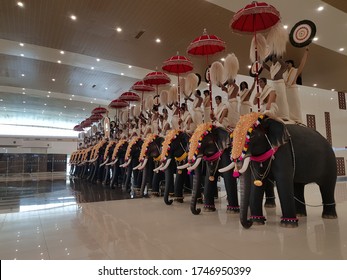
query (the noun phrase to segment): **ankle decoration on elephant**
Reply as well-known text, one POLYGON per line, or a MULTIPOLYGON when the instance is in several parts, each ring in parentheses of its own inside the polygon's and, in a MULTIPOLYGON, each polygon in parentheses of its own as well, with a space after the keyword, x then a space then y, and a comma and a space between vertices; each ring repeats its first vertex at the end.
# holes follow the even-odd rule
POLYGON ((251 221, 255 223, 264 224, 265 224, 266 219, 265 216, 250 216, 251 221))
POLYGON ((204 204, 204 211, 207 212, 212 212, 216 211, 216 209, 215 205, 210 205, 204 204))
POLYGON ((239 206, 235 206, 227 205, 227 212, 235 213, 239 213, 240 212, 240 208, 239 206))

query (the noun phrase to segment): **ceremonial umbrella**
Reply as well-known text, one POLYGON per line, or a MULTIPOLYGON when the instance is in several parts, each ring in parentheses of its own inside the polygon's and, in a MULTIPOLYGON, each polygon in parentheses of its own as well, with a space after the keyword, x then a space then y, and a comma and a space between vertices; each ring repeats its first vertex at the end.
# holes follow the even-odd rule
POLYGON ((104 117, 100 114, 94 114, 89 117, 89 119, 93 122, 98 122, 99 121, 104 117))
MULTIPOLYGON (((158 95, 158 87, 159 85, 163 85, 171 82, 171 80, 165 73, 157 71, 153 71, 155 72, 151 72, 146 75, 143 80, 146 83, 144 84, 153 85, 151 86, 155 85, 156 87, 156 95, 158 95)), ((156 105, 158 105, 157 103, 156 105)))
POLYGON ((143 106, 144 96, 143 98, 144 92, 150 92, 156 90, 152 86, 147 84, 142 80, 139 81, 137 81, 131 88, 131 90, 138 91, 142 92, 141 101, 141 113, 143 110, 143 106))
POLYGON ((129 130, 130 120, 129 122, 130 106, 132 101, 140 101, 140 98, 136 93, 129 91, 122 93, 121 96, 118 98, 121 100, 129 102, 128 119, 128 138, 129 136, 129 130))
POLYGON ((80 125, 82 128, 90 127, 92 125, 92 121, 88 118, 84 120, 83 120, 80 125))
POLYGON ((104 114, 108 112, 106 108, 100 106, 98 107, 97 107, 92 110, 92 114, 94 115, 95 114, 104 114))
MULTIPOLYGON (((207 34, 206 28, 205 30, 204 28, 203 35, 198 37, 191 42, 187 49, 187 53, 191 55, 195 55, 206 56, 207 66, 209 65, 208 58, 209 56, 222 51, 226 49, 226 43, 216 36, 207 34)), ((210 80, 210 73, 208 69, 209 90, 210 98, 210 103, 211 111, 213 114, 212 99, 212 86, 210 80)))
MULTIPOLYGON (((255 62, 258 62, 257 42, 256 37, 256 32, 264 32, 268 31, 275 25, 280 21, 280 13, 273 6, 266 3, 262 2, 253 1, 252 3, 247 5, 242 9, 235 13, 229 25, 231 29, 235 32, 245 34, 253 34, 255 42, 255 62)), ((258 63, 255 63, 256 67, 256 76, 257 92, 259 92, 258 75, 259 77, 258 68, 258 63)), ((260 110, 259 98, 258 100, 258 110, 260 110)))
MULTIPOLYGON (((180 108, 180 89, 179 74, 190 72, 193 68, 193 64, 192 63, 189 59, 184 56, 180 56, 178 52, 177 51, 177 55, 171 57, 163 62, 163 64, 162 69, 167 72, 177 74, 178 82, 178 104, 180 108)), ((179 118, 180 116, 180 110, 179 112, 179 118)))
POLYGON ((83 127, 79 124, 75 126, 74 126, 73 130, 76 131, 83 131, 83 127))
MULTIPOLYGON (((129 106, 129 104, 125 101, 119 99, 115 99, 113 100, 112 100, 108 106, 108 107, 113 109, 119 109, 124 108, 129 106)), ((120 123, 119 122, 119 111, 117 110, 116 113, 117 117, 116 118, 116 122, 120 123)))

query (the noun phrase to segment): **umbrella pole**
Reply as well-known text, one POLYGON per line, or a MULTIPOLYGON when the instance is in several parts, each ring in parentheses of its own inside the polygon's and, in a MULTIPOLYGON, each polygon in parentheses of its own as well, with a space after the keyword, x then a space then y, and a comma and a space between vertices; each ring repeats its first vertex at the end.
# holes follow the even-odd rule
POLYGON ((139 118, 140 126, 139 125, 140 129, 140 136, 142 133, 142 124, 141 117, 140 117, 143 111, 143 109, 144 105, 143 107, 144 99, 143 101, 144 91, 142 91, 141 104, 141 109, 139 118))
MULTIPOLYGON (((258 62, 258 57, 257 44, 256 35, 256 31, 255 31, 254 32, 255 48, 255 58, 256 74, 256 86, 257 94, 259 91, 259 83, 258 62)), ((258 112, 260 112, 260 95, 257 101, 258 108, 258 112)), ((255 16, 253 13, 253 17, 255 18, 255 16)), ((253 22, 255 22, 255 19, 253 19, 253 22)), ((255 30, 255 27, 254 29, 255 30)))
POLYGON ((130 115, 131 103, 129 100, 128 118, 128 139, 130 136, 130 115))
POLYGON ((208 73, 209 89, 210 105, 211 111, 211 113, 214 117, 214 112, 212 102, 212 84, 210 80, 210 68, 208 62, 208 56, 207 54, 206 58, 208 70, 207 73, 208 73))
MULTIPOLYGON (((181 116, 180 109, 180 86, 179 77, 179 73, 177 73, 178 83, 178 87, 177 85, 178 91, 178 115, 180 121, 181 116)), ((179 121, 179 130, 181 129, 181 124, 179 121)))

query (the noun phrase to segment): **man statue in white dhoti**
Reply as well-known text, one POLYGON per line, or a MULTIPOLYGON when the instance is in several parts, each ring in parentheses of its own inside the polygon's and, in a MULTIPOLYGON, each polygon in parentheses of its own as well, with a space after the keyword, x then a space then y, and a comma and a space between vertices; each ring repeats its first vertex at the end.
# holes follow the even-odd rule
POLYGON ((215 109, 214 110, 214 116, 213 123, 217 126, 221 126, 225 128, 226 129, 230 129, 230 123, 228 117, 228 108, 223 102, 222 104, 222 99, 219 95, 215 97, 215 100, 217 105, 215 109))
POLYGON ((276 103, 277 97, 276 91, 271 87, 267 84, 267 79, 265 78, 260 78, 259 81, 259 85, 262 91, 257 93, 254 98, 253 103, 254 105, 258 104, 258 97, 259 99, 260 107, 260 111, 261 113, 268 114, 272 116, 278 116, 278 111, 279 111, 278 107, 276 103))
POLYGON ((225 85, 221 85, 221 89, 226 92, 227 92, 228 96, 228 113, 229 125, 233 128, 235 128, 238 121, 239 121, 240 115, 238 107, 238 102, 237 97, 239 89, 239 88, 236 84, 234 79, 228 79, 227 84, 227 88, 225 85))
POLYGON ((203 97, 202 99, 200 90, 196 90, 194 94, 195 98, 194 99, 188 98, 188 100, 193 101, 192 108, 192 113, 191 113, 193 121, 196 125, 203 123, 203 110, 201 107, 201 106, 203 102, 203 97))
POLYGON ((238 95, 240 99, 239 111, 241 116, 249 113, 253 110, 251 110, 252 106, 250 101, 250 97, 254 89, 255 85, 255 79, 251 88, 252 89, 248 89, 248 85, 247 82, 244 81, 240 83, 240 90, 238 94, 238 95))
POLYGON ((299 90, 298 86, 296 82, 299 75, 301 74, 306 62, 308 54, 309 49, 306 48, 304 55, 302 59, 298 68, 294 67, 294 60, 287 60, 286 62, 287 66, 287 70, 283 74, 283 78, 285 82, 286 86, 286 91, 289 109, 289 115, 291 120, 302 123, 302 117, 301 104, 299 96, 299 90))
POLYGON ((276 99, 276 103, 278 107, 278 117, 284 120, 289 120, 289 111, 287 98, 286 91, 286 86, 283 77, 283 73, 286 71, 287 67, 284 61, 280 58, 275 55, 272 55, 271 58, 272 64, 270 67, 266 64, 264 62, 263 67, 269 71, 272 81, 272 86, 277 94, 276 99))

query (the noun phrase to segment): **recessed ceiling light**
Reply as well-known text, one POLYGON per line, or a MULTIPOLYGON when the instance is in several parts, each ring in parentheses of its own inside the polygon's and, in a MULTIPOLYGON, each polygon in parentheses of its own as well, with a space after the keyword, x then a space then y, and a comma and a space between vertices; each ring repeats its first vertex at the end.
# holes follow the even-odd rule
POLYGON ((51 91, 48 91, 48 94, 51 94, 51 91))
POLYGON ((220 60, 224 62, 225 60, 225 58, 221 58, 220 60))
POLYGON ((47 106, 46 102, 44 105, 45 106, 47 106))
POLYGON ((158 43, 162 42, 161 41, 160 37, 159 39, 158 37, 155 41, 158 43))
POLYGON ((74 95, 71 96, 74 97, 74 95))
POLYGON ((331 91, 335 91, 335 89, 331 89, 331 91))
POLYGON ((3 99, 0 99, 0 102, 3 102, 3 99))
POLYGON ((25 77, 25 74, 21 74, 22 77, 25 77))
POLYGON ((318 86, 316 85, 318 84, 313 84, 314 87, 318 86))
POLYGON ((129 64, 128 68, 132 68, 131 64, 130 66, 129 64))
POLYGON ((101 60, 98 58, 96 58, 96 61, 99 62, 101 60))
POLYGON ((59 60, 56 62, 60 64, 61 62, 61 60, 59 60))
POLYGON ((21 57, 24 57, 24 54, 20 54, 21 57))
POLYGON ((285 29, 288 29, 288 25, 283 25, 284 30, 285 29))
POLYGON ((20 7, 24 7, 24 4, 21 2, 17 2, 17 5, 20 7))
POLYGON ((25 88, 22 88, 22 90, 25 90, 25 88))
POLYGON ((96 100, 96 98, 93 99, 96 100))
POLYGON ((91 67, 91 70, 94 70, 94 67, 91 67))
POLYGON ((81 109, 84 111, 85 111, 85 108, 81 109))
POLYGON ((21 93, 24 95, 27 93, 23 92, 21 93))
POLYGON ((53 83, 55 80, 55 78, 52 78, 53 83))
POLYGON ((105 90, 108 90, 107 86, 106 88, 105 86, 105 90))
POLYGON ((122 28, 118 27, 116 29, 117 32, 121 32, 122 30, 122 28))
POLYGON ((78 85, 83 86, 83 84, 81 83, 78 85))
POLYGON ((72 99, 73 98, 69 98, 70 102, 72 99))
POLYGON ((75 21, 76 19, 77 21, 77 17, 75 15, 71 15, 70 18, 75 21))
POLYGON ((64 51, 60 51, 60 54, 65 54, 65 52, 64 51))
POLYGON ((18 44, 22 47, 24 47, 24 43, 22 43, 18 44))
POLYGON ((314 36, 313 41, 317 41, 318 39, 318 37, 315 37, 314 36))
POLYGON ((27 103, 25 102, 27 101, 23 101, 23 104, 27 103))
POLYGON ((344 51, 344 48, 340 48, 339 51, 342 51, 340 52, 344 51))
POLYGON ((251 67, 251 65, 246 66, 250 69, 251 67))
POLYGON ((67 106, 64 106, 64 108, 67 108, 67 106))
POLYGON ((317 8, 317 11, 321 11, 325 9, 323 8, 325 7, 321 6, 317 8))
POLYGON ((47 95, 47 98, 51 97, 49 96, 51 95, 47 95))
POLYGON ((333 100, 333 97, 331 97, 330 100, 333 100))
POLYGON ((91 105, 93 102, 94 101, 90 101, 91 105))
POLYGON ((122 77, 124 74, 125 73, 121 73, 122 77))

